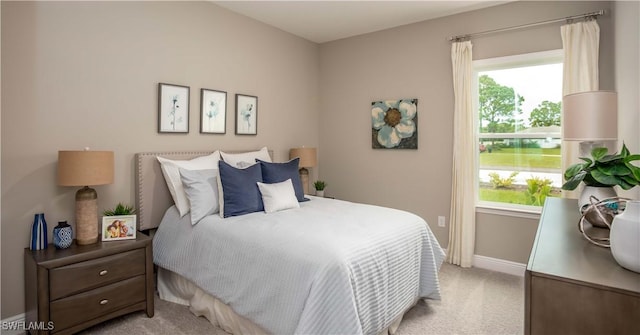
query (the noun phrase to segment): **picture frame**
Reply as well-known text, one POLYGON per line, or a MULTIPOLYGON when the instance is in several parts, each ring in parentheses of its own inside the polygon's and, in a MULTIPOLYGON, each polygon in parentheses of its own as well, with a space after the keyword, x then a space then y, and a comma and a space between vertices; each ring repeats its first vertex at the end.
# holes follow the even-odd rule
POLYGON ((258 97, 244 94, 236 94, 235 97, 236 110, 235 135, 257 135, 257 125, 258 101, 258 97))
POLYGON ((201 88, 200 115, 200 133, 207 134, 226 134, 226 118, 227 96, 227 92, 223 91, 201 88))
POLYGON ((189 133, 189 113, 190 87, 186 86, 164 83, 159 83, 158 90, 158 133, 189 133))
POLYGON ((121 215, 117 216, 103 216, 102 219, 101 231, 102 237, 102 241, 113 241, 135 239, 136 237, 136 215, 121 215))

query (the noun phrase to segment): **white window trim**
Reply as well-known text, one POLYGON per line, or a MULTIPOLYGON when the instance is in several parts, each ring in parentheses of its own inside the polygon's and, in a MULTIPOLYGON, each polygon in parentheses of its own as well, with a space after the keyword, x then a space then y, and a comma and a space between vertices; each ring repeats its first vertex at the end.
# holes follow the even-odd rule
MULTIPOLYGON (((520 67, 525 67, 563 62, 563 49, 552 50, 507 56, 472 61, 473 70, 472 95, 474 102, 478 101, 478 73, 483 71, 504 69, 520 67)), ((476 192, 476 213, 481 213, 508 216, 538 220, 542 211, 542 207, 483 201, 479 201, 479 192, 476 192)), ((476 126, 475 132, 476 142, 480 139, 479 131, 476 126)), ((476 172, 474 182, 479 186, 479 176, 476 172)), ((479 167, 479 155, 477 152, 475 158, 478 162, 477 166, 479 167)))

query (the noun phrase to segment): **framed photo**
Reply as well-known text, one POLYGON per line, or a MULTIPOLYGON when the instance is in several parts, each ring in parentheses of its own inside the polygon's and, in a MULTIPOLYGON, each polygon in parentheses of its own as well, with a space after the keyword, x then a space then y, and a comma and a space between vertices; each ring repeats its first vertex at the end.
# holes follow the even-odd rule
POLYGON ((212 90, 203 88, 201 90, 200 132, 200 133, 221 134, 226 134, 226 105, 227 93, 223 91, 212 90))
POLYGON ((257 124, 258 102, 258 97, 240 94, 236 94, 236 128, 235 133, 238 135, 257 135, 257 124))
POLYGON ((122 215, 118 216, 102 216, 102 241, 112 241, 132 239, 136 239, 136 215, 122 215))
POLYGON ((189 133, 189 100, 190 88, 187 86, 176 85, 163 83, 159 83, 158 105, 159 109, 158 124, 158 133, 189 133))

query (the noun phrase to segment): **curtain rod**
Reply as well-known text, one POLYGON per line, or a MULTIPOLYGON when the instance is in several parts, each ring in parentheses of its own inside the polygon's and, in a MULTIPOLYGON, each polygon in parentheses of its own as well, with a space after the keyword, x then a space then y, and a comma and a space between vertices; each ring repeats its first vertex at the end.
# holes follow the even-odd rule
POLYGON ((605 10, 598 10, 600 11, 566 17, 549 20, 533 23, 503 28, 474 33, 449 37, 449 41, 457 41, 467 39, 478 36, 500 32, 526 28, 542 25, 558 22, 565 21, 570 21, 575 19, 590 18, 594 18, 601 15, 605 14, 605 10))

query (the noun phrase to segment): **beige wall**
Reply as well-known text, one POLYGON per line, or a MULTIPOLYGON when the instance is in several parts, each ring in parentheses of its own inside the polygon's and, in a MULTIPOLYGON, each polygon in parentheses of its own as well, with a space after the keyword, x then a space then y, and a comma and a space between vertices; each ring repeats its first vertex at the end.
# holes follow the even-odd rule
POLYGON ((90 148, 115 151, 115 184, 96 187, 99 197, 99 210, 113 206, 119 201, 134 203, 133 154, 142 151, 175 150, 252 149, 265 145, 273 149, 277 160, 288 160, 288 148, 301 145, 318 146, 318 45, 226 10, 208 2, 103 2, 61 2, 15 3, 2 1, 2 209, 1 218, 2 240, 2 318, 24 313, 22 249, 28 246, 29 228, 35 213, 44 211, 50 231, 59 219, 73 221, 75 188, 58 187, 55 182, 57 150, 90 148), (188 135, 157 134, 157 86, 159 81, 190 86, 190 131, 188 135), (227 135, 199 135, 199 111, 200 87, 228 91, 227 135), (234 93, 255 95, 259 97, 258 136, 234 136, 234 93))
MULTIPOLYGON (((618 136, 627 146, 632 153, 640 153, 640 110, 640 36, 640 1, 616 1, 613 7, 614 26, 615 36, 614 43, 615 49, 615 88, 618 93, 619 132, 618 136)), ((640 200, 640 186, 628 191, 619 193, 618 195, 640 200)))
MULTIPOLYGON (((332 42, 321 45, 321 58, 320 177, 328 181, 327 193, 345 199, 405 209, 416 213, 426 219, 442 245, 447 247, 451 189, 451 159, 452 155, 453 101, 449 36, 482 31, 564 17, 604 9, 609 12, 611 4, 607 2, 524 2, 520 1, 503 5, 332 42), (370 103, 378 99, 418 98, 418 150, 371 150, 370 103), (447 216, 447 228, 441 228, 436 225, 438 215, 447 216)), ((537 220, 489 214, 477 214, 476 254, 526 263, 536 230, 537 220)), ((473 38, 473 60, 562 48, 559 23, 473 38)), ((602 89, 614 89, 612 16, 609 14, 598 19, 601 29, 600 75, 602 89)))
MULTIPOLYGON (((327 194, 346 199, 406 209, 426 218, 442 245, 446 247, 448 230, 435 226, 437 215, 449 216, 451 155, 452 103, 449 36, 544 20, 613 7, 607 2, 518 2, 332 42, 319 46, 205 2, 83 3, 1 3, 2 56, 2 100, 1 141, 2 319, 23 312, 22 251, 28 244, 28 231, 34 213, 45 212, 51 229, 59 219, 72 220, 75 189, 55 186, 55 169, 57 150, 88 147, 116 151, 116 182, 111 185, 97 187, 101 209, 121 201, 133 203, 133 153, 141 151, 170 150, 246 149, 266 145, 274 149, 277 160, 285 160, 289 147, 301 145, 319 146, 319 167, 314 172, 329 183, 327 194), (370 101, 401 97, 419 98, 419 150, 371 150, 370 101), (191 86, 190 134, 186 135, 157 134, 157 82, 167 82, 191 86), (198 112, 201 87, 228 91, 227 135, 200 135, 198 112), (233 134, 234 93, 259 95, 259 136, 240 137, 233 134)), ((628 106, 619 115, 638 120, 638 28, 637 4, 615 4, 612 14, 599 19, 602 30, 601 59, 601 88, 620 90, 620 98, 628 106)), ((537 226, 537 220, 478 213, 476 254, 525 263, 537 226)), ((561 48, 558 24, 474 39, 474 59, 478 59, 561 48)), ((620 137, 640 148, 637 131, 628 129, 620 137)))

